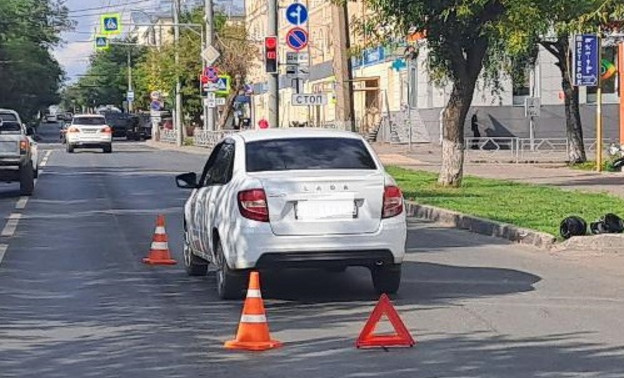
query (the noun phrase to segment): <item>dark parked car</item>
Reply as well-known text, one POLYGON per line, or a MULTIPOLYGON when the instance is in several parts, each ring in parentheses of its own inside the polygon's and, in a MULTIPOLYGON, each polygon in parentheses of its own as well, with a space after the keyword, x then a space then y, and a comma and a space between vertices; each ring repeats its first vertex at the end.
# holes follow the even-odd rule
POLYGON ((151 138, 152 126, 150 115, 142 113, 143 114, 134 115, 131 120, 129 129, 127 131, 127 138, 130 140, 142 140, 151 138))

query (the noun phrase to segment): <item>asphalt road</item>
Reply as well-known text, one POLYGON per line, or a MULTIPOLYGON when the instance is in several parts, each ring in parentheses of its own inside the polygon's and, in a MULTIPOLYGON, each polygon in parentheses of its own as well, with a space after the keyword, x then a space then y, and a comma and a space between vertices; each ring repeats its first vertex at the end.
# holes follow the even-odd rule
MULTIPOLYGON (((177 189, 172 178, 175 173, 201 169, 204 156, 153 150, 142 144, 118 142, 112 155, 89 151, 69 155, 57 144, 42 144, 40 148, 52 151, 34 193, 22 209, 15 209, 19 199, 15 185, 0 186, 0 215, 5 223, 12 214, 20 214, 14 234, 0 238, 7 251, 0 260, 0 377, 477 377, 624 377, 624 257, 601 255, 555 255, 472 234, 411 220, 403 286, 393 301, 418 344, 413 349, 357 350, 354 343, 376 300, 367 270, 349 269, 345 274, 310 271, 262 275, 263 293, 273 338, 284 342, 283 348, 258 354, 226 351, 221 344, 234 337, 242 306, 240 302, 224 302, 216 298, 213 273, 203 278, 187 278, 181 263, 182 205, 188 193, 177 189), (173 267, 148 267, 141 263, 149 248, 157 214, 165 214, 172 253, 181 264, 173 267)), ((48 141, 57 140, 57 127, 45 125, 43 135, 48 141)))

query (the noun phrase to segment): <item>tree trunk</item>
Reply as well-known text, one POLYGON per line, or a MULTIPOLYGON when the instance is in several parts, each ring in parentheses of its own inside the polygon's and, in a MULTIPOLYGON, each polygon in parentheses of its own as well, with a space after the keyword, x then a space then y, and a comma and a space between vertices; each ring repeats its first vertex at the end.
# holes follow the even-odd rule
POLYGON ((472 102, 476 80, 476 79, 466 79, 471 82, 465 84, 459 80, 454 83, 452 92, 448 103, 443 114, 443 131, 444 133, 442 145, 442 165, 438 180, 438 183, 443 186, 456 187, 460 187, 463 177, 464 149, 464 124, 470 107, 472 102))
POLYGON ((566 126, 566 135, 568 142, 568 158, 570 164, 582 163, 587 161, 583 139, 582 123, 581 121, 579 101, 579 92, 578 87, 573 86, 570 75, 570 59, 568 54, 569 48, 569 39, 567 35, 559 37, 558 42, 542 43, 545 48, 557 58, 562 77, 562 86, 565 102, 566 126))

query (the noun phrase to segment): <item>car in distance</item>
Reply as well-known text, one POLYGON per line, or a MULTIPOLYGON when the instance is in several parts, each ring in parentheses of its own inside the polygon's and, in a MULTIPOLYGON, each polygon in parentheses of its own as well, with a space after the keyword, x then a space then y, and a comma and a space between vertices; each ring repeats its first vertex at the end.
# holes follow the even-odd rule
POLYGON ((323 268, 339 272, 350 266, 363 266, 370 269, 375 289, 381 293, 393 294, 399 290, 407 231, 403 196, 392 177, 386 171, 368 143, 358 134, 325 130, 292 129, 278 130, 246 131, 229 135, 214 148, 201 174, 192 172, 175 177, 178 187, 193 190, 184 208, 184 262, 188 275, 206 275, 208 264, 214 264, 217 272, 217 290, 220 297, 226 299, 240 298, 244 294, 247 274, 250 269, 323 268))
POLYGON ((17 112, 9 109, 0 109, 0 181, 9 182, 19 182, 21 195, 30 196, 34 190, 34 180, 38 175, 38 153, 37 144, 34 140, 34 129, 23 124, 17 112))
POLYGON ((65 139, 67 152, 73 153, 76 148, 101 148, 104 153, 112 153, 112 129, 107 124, 103 115, 94 115, 86 114, 74 116, 65 134, 65 139))

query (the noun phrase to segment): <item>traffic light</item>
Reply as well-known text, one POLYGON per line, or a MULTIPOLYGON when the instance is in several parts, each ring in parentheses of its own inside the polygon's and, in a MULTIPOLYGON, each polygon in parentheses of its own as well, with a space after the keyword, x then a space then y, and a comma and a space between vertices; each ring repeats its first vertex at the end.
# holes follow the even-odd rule
POLYGON ((278 69, 277 38, 276 36, 265 37, 265 71, 268 73, 278 73, 278 69))

